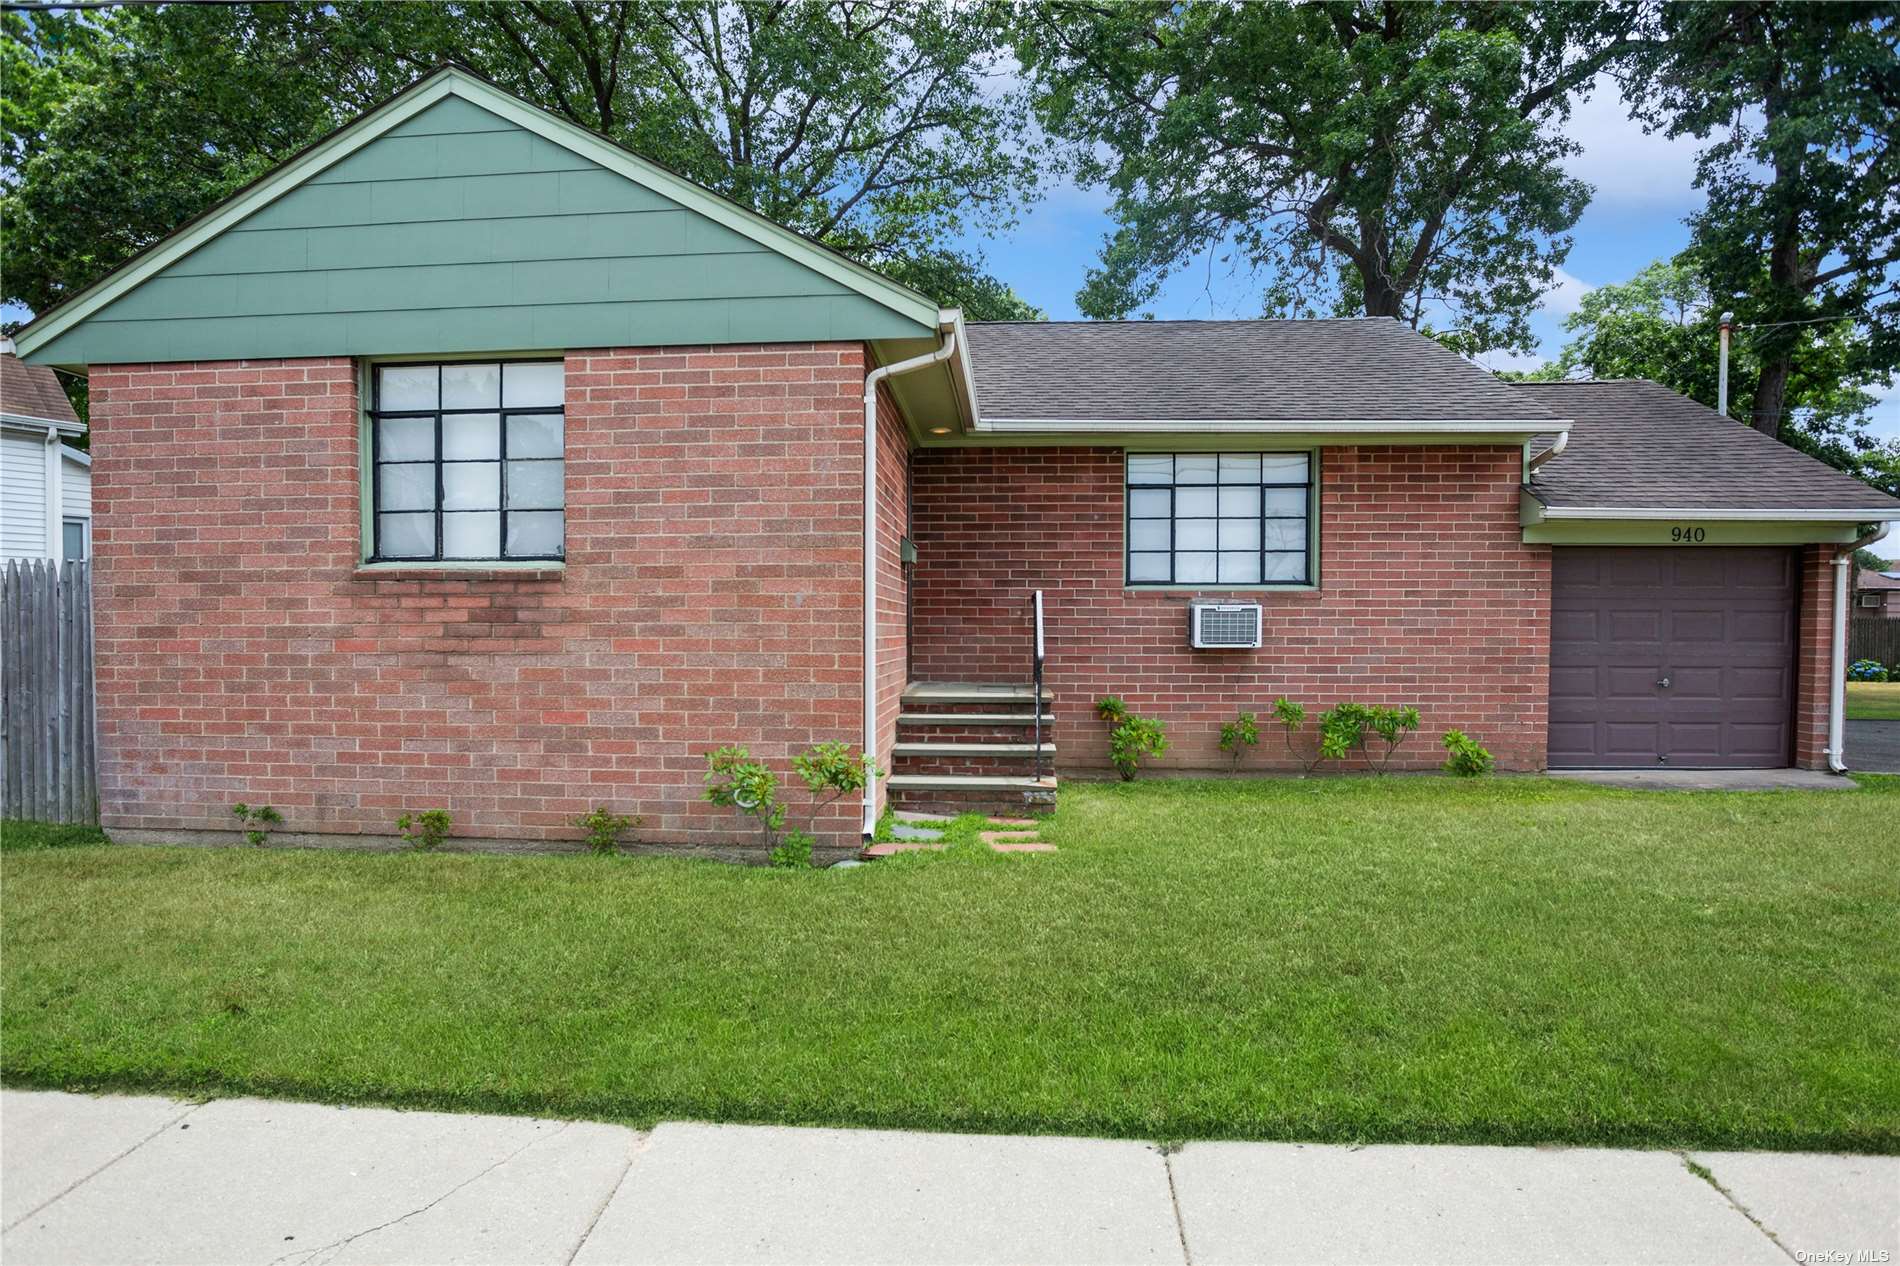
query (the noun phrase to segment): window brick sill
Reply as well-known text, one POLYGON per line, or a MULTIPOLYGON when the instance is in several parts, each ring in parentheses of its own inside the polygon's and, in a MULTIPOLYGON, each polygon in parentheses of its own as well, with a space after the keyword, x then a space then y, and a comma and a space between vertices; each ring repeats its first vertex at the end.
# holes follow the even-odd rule
POLYGON ((371 580, 482 581, 534 581, 553 582, 563 580, 566 566, 562 563, 542 562, 524 565, 483 564, 461 565, 394 563, 359 563, 352 572, 353 578, 371 580))

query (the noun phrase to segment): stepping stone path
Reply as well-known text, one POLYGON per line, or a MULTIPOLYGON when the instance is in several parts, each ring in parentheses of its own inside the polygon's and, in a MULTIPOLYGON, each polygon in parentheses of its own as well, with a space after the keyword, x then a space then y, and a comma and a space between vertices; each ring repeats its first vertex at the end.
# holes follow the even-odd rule
MULTIPOLYGON (((943 839, 944 826, 952 819, 946 815, 900 812, 895 817, 891 833, 895 839, 870 845, 862 852, 865 858, 886 857, 909 851, 943 851, 947 846, 943 839)), ((980 841, 998 853, 1049 853, 1057 851, 1055 845, 1041 841, 1038 834, 1038 823, 1030 819, 990 818, 979 835, 980 841)))

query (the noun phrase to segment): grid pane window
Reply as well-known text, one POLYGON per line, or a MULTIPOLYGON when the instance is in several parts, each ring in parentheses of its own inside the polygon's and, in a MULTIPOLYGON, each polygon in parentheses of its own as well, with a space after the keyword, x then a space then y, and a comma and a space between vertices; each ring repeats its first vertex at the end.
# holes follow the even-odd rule
POLYGON ((1127 580, 1130 585, 1303 585, 1311 580, 1310 521, 1313 487, 1310 453, 1135 454, 1127 456, 1126 521, 1127 580))
POLYGON ((373 535, 371 557, 377 560, 548 560, 564 558, 564 365, 557 361, 379 366, 373 373, 371 420, 373 535))

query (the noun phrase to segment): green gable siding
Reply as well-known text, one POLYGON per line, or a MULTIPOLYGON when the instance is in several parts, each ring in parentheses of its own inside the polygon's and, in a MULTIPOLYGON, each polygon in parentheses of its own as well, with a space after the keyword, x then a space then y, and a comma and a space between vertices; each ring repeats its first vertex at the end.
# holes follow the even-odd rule
POLYGON ((440 354, 615 345, 927 337, 919 324, 826 276, 464 98, 449 95, 341 159, 33 351, 35 362, 82 363, 334 355, 440 354))

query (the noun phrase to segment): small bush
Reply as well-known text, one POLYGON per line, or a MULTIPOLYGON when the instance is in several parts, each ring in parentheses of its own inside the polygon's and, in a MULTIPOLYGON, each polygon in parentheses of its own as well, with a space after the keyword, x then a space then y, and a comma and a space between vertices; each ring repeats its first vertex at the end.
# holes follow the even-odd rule
POLYGON ((1133 781, 1141 759, 1147 756, 1160 756, 1168 750, 1169 743, 1165 733, 1165 724, 1159 720, 1130 715, 1115 728, 1110 737, 1110 758, 1123 781, 1133 781))
POLYGON ((247 827, 244 838, 253 846, 262 847, 268 843, 270 832, 284 820, 280 813, 271 806, 253 806, 240 802, 232 805, 232 814, 247 827))
POLYGON ((1377 773, 1384 774, 1395 751, 1410 734, 1418 729, 1421 718, 1416 707, 1394 708, 1379 706, 1371 709, 1367 715, 1366 724, 1368 729, 1381 740, 1384 746, 1376 765, 1372 765, 1371 754, 1367 752, 1367 760, 1377 773))
POLYGON ((1225 723, 1221 726, 1219 748, 1230 755, 1230 769, 1236 770, 1245 751, 1258 744, 1259 734, 1256 714, 1242 711, 1233 721, 1225 723))
MULTIPOLYGON (((808 867, 815 840, 809 830, 794 829, 783 832, 788 810, 777 798, 778 779, 765 764, 753 760, 745 747, 729 746, 707 753, 706 800, 732 808, 755 818, 760 824, 761 838, 773 866, 791 868, 808 867)), ((883 772, 862 755, 853 755, 848 745, 839 741, 816 745, 792 759, 793 768, 814 796, 807 826, 812 827, 823 810, 844 795, 860 792, 883 772)))
POLYGON ((1847 669, 1847 680, 1861 682, 1886 682, 1892 679, 1894 670, 1890 670, 1878 661, 1868 658, 1863 658, 1853 662, 1847 669))
POLYGON ((1320 735, 1319 753, 1322 759, 1344 760, 1356 749, 1361 747, 1371 720, 1371 710, 1357 703, 1340 702, 1319 717, 1320 735))
POLYGON ((1477 742, 1457 729, 1450 729, 1442 736, 1442 744, 1449 754, 1443 766, 1446 772, 1461 776, 1478 776, 1491 772, 1495 763, 1492 754, 1477 742))
POLYGON ((1296 737, 1306 720, 1306 709, 1301 705, 1283 696, 1275 700, 1273 707, 1274 716, 1282 727, 1286 745, 1290 756, 1301 765, 1303 775, 1311 773, 1323 756, 1317 751, 1309 757, 1299 751, 1296 745, 1296 737))
POLYGON ((432 809, 414 813, 405 813, 396 820, 397 831, 409 844, 412 849, 419 851, 434 851, 447 839, 452 827, 452 815, 446 809, 432 809))
POLYGON ((1119 725, 1128 718, 1128 711, 1123 700, 1115 696, 1105 696, 1097 701, 1095 708, 1097 717, 1112 727, 1119 725))
POLYGON ((575 819, 573 824, 584 834, 588 848, 597 855, 611 855, 617 852, 623 835, 642 824, 643 819, 637 815, 629 817, 614 814, 605 806, 598 806, 590 812, 575 819))

